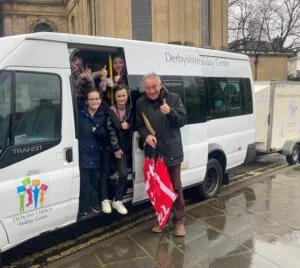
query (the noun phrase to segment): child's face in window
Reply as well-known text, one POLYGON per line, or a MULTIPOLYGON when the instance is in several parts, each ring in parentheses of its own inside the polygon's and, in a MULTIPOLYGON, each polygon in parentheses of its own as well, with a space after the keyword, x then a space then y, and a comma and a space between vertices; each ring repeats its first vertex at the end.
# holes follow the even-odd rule
POLYGON ((82 61, 80 58, 76 57, 75 56, 72 60, 72 62, 71 67, 73 72, 75 73, 80 72, 83 66, 82 61))
POLYGON ((120 57, 115 57, 113 61, 113 69, 117 74, 121 74, 124 70, 125 64, 122 58, 120 57))

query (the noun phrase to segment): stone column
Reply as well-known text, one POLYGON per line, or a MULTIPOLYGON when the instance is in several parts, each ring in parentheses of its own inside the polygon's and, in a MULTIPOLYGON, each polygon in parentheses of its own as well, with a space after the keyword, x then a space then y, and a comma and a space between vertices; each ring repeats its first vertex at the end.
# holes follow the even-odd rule
POLYGON ((14 16, 16 17, 16 24, 14 25, 13 34, 22 34, 27 33, 26 26, 26 16, 22 15, 18 15, 14 16))
POLYGON ((4 16, 4 36, 9 36, 13 34, 12 23, 12 17, 10 16, 4 16))
POLYGON ((169 28, 170 36, 169 41, 172 42, 179 42, 181 43, 182 41, 180 31, 181 33, 181 23, 182 25, 181 19, 180 12, 181 14, 180 4, 181 0, 170 0, 169 3, 169 28))
POLYGON ((125 38, 130 39, 132 35, 131 27, 131 1, 127 0, 115 0, 114 15, 115 16, 111 19, 115 21, 115 37, 120 38, 125 38))
POLYGON ((222 49, 223 47, 227 47, 228 37, 228 5, 227 0, 211 0, 211 16, 210 20, 211 26, 211 44, 213 48, 218 49, 222 49))
POLYGON ((111 37, 115 37, 115 0, 101 0, 100 3, 100 35, 103 36, 111 37))

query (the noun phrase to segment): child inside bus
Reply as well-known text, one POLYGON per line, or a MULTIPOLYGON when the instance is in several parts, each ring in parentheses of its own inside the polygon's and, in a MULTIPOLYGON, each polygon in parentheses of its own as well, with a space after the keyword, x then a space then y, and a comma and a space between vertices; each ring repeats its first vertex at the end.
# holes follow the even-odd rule
POLYGON ((83 107, 86 95, 87 92, 89 88, 95 88, 94 80, 93 77, 89 71, 85 68, 82 57, 78 55, 77 55, 73 57, 71 64, 71 68, 74 78, 74 84, 77 103, 78 107, 83 107))
POLYGON ((113 81, 115 84, 124 84, 128 86, 127 73, 124 57, 122 55, 118 55, 113 58, 113 63, 112 61, 113 67, 113 81))
MULTIPOLYGON (((114 101, 114 105, 110 107, 108 111, 111 121, 115 129, 117 136, 118 143, 113 145, 114 141, 113 139, 112 143, 112 147, 114 147, 114 154, 118 175, 118 180, 116 184, 116 188, 114 197, 114 201, 112 203, 112 207, 117 210, 121 214, 128 214, 127 210, 121 201, 126 190, 126 185, 128 173, 128 166, 131 161, 131 146, 132 124, 132 113, 130 107, 128 103, 129 92, 127 86, 123 84, 115 86, 113 91, 114 101)), ((108 152, 105 156, 105 162, 103 166, 107 170, 102 171, 102 184, 101 193, 104 198, 108 195, 107 190, 107 185, 109 177, 109 164, 113 158, 113 154, 108 152)), ((102 210, 106 213, 111 213, 111 207, 109 202, 102 198, 102 210)))
POLYGON ((112 79, 108 77, 108 73, 106 65, 104 65, 101 63, 100 63, 96 65, 96 69, 101 71, 97 71, 93 72, 92 73, 97 89, 98 87, 100 92, 101 91, 103 98, 103 100, 107 101, 109 104, 110 94, 111 88, 113 87, 113 83, 112 79))

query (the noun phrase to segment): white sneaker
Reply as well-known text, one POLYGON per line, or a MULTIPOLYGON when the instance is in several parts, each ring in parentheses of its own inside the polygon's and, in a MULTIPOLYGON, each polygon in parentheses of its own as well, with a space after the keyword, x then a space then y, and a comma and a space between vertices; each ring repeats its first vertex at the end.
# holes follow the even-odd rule
POLYGON ((112 211, 111 205, 109 200, 107 198, 105 201, 104 199, 101 203, 103 213, 110 214, 112 211))
POLYGON ((118 213, 122 214, 124 215, 128 213, 127 209, 125 207, 121 201, 113 201, 112 206, 112 207, 118 211, 118 213))

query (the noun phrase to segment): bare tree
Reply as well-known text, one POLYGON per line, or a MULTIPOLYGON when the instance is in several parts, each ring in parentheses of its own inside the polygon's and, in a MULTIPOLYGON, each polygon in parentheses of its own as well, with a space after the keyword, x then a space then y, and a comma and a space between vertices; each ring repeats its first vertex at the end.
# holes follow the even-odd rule
POLYGON ((239 1, 240 0, 230 0, 228 4, 229 4, 229 7, 235 6, 239 1))
POLYGON ((252 50, 253 52, 262 51, 285 52, 292 49, 298 51, 300 50, 300 0, 294 0, 229 0, 229 31, 230 41, 234 41, 232 46, 237 50, 245 52, 252 50))
POLYGON ((237 50, 241 50, 245 53, 249 48, 249 44, 256 39, 254 35, 256 26, 254 22, 253 24, 254 18, 254 5, 251 1, 245 0, 232 0, 228 3, 231 7, 229 21, 230 39, 234 41, 234 46, 237 50))

